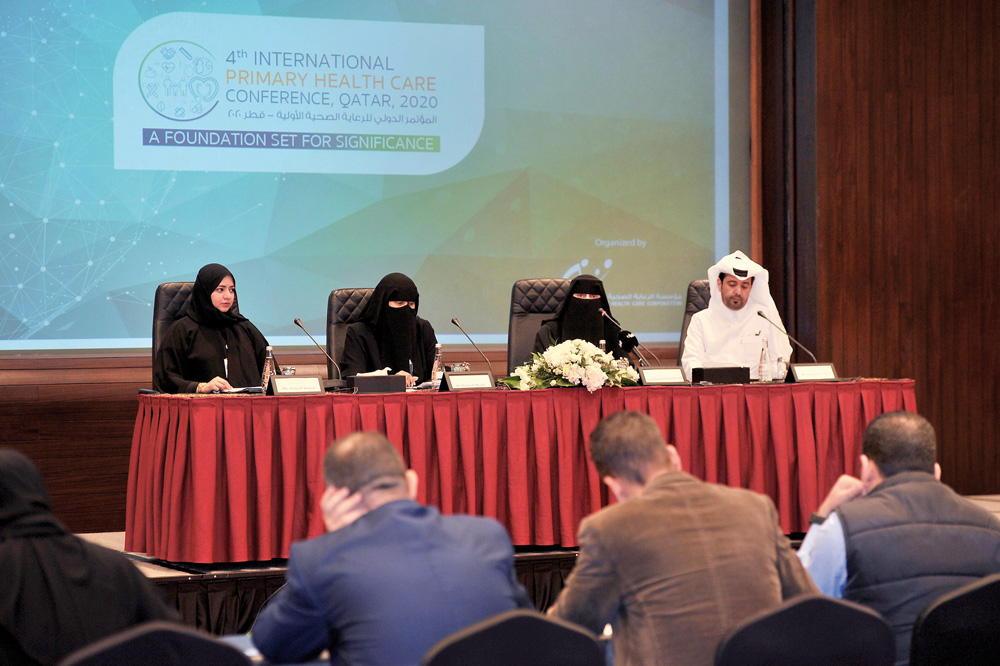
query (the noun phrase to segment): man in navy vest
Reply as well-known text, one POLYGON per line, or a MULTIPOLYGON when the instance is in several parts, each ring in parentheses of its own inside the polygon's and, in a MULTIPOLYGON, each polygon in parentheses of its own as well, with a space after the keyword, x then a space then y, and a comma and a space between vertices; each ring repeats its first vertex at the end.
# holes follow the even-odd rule
POLYGON ((843 474, 811 519, 811 526, 798 555, 823 594, 864 604, 881 613, 896 633, 897 664, 908 664, 913 623, 920 612, 936 598, 966 583, 1000 571, 1000 521, 989 512, 964 499, 940 481, 940 467, 936 462, 935 430, 925 418, 909 412, 894 412, 881 415, 870 423, 863 438, 860 479, 843 474))

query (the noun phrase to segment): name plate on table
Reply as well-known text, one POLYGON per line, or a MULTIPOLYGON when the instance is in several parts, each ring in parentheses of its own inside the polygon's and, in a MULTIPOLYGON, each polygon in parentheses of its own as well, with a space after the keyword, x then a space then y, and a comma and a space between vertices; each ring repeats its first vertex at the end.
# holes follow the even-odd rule
POLYGON ((300 395, 319 394, 326 393, 322 381, 317 377, 279 376, 271 376, 266 395, 300 395))
POLYGON ((440 391, 483 390, 490 390, 495 388, 495 381, 491 372, 487 371, 483 372, 445 372, 443 380, 440 386, 440 391))
POLYGON ((838 381, 838 376, 832 363, 793 363, 790 367, 789 371, 786 377, 786 382, 818 381, 838 381))
POLYGON ((683 385, 689 383, 684 379, 682 368, 678 367, 640 367, 639 371, 641 379, 641 383, 646 386, 657 385, 683 385))

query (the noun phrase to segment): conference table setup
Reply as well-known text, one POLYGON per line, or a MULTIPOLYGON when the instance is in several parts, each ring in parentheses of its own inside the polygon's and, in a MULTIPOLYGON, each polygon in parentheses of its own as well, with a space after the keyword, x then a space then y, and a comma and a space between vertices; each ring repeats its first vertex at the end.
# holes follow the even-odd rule
POLYGON ((288 558, 291 543, 323 533, 319 501, 324 488, 322 465, 325 449, 336 438, 361 429, 383 432, 400 450, 408 466, 420 475, 419 500, 445 512, 494 517, 507 528, 515 546, 574 548, 579 521, 612 501, 589 459, 588 435, 602 418, 625 409, 648 413, 678 450, 685 470, 706 481, 747 488, 772 497, 785 533, 805 532, 809 517, 840 474, 856 472, 864 428, 877 414, 897 410, 916 411, 914 380, 871 379, 854 381, 602 388, 590 393, 582 387, 530 390, 419 391, 403 393, 266 396, 224 395, 139 395, 128 478, 125 550, 171 562, 232 563, 288 558))

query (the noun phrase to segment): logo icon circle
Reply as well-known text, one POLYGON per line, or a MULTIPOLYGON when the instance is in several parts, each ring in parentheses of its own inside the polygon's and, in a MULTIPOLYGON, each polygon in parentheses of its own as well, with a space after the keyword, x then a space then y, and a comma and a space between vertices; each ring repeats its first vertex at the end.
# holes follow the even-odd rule
POLYGON ((172 121, 187 122, 206 116, 218 105, 220 85, 214 74, 216 66, 214 55, 197 43, 183 40, 173 40, 157 45, 147 53, 139 67, 139 83, 140 93, 149 107, 159 115, 172 121))

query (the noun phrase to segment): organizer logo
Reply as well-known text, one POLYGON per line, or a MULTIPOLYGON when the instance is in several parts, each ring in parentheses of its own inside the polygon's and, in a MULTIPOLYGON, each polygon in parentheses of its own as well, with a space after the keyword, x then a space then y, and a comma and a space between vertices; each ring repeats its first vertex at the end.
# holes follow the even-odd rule
POLYGON ((220 85, 214 74, 216 69, 215 59, 209 51, 198 44, 190 41, 176 40, 159 44, 147 53, 139 67, 139 82, 140 94, 148 106, 159 115, 170 120, 186 122, 207 116, 218 104, 220 85))

